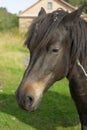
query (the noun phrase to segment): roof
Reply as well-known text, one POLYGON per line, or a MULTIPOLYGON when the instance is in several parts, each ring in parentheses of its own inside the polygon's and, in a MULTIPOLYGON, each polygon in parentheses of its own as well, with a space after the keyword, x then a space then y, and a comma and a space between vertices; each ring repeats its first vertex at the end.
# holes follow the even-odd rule
MULTIPOLYGON (((71 5, 63 0, 52 0, 55 1, 58 3, 60 2, 61 3, 66 5, 66 6, 71 8, 73 12, 74 9, 75 11, 75 7, 71 5)), ((38 1, 23 11, 17 16, 22 17, 22 15, 25 16, 23 14, 28 10, 32 8, 38 4, 41 0, 38 0, 38 1)), ((34 16, 35 16, 35 15, 34 14, 34 16)), ((31 16, 30 15, 30 17, 31 17, 31 16)))
POLYGON ((75 10, 75 7, 63 0, 55 0, 56 2, 60 2, 71 8, 73 10, 75 10))
POLYGON ((23 11, 18 15, 20 16, 26 12, 28 10, 32 8, 38 4, 41 0, 38 1, 23 11))
MULTIPOLYGON (((27 13, 25 12, 34 7, 42 1, 43 0, 38 0, 38 1, 23 11, 17 16, 20 17, 27 17, 25 18, 30 17, 32 18, 36 17, 36 14, 31 14, 27 15, 23 13, 27 13)), ((73 11, 77 8, 68 3, 63 0, 52 0, 58 3, 63 4, 67 7, 71 9, 71 11, 73 11)), ((87 16, 84 12, 82 16, 83 18, 87 18, 87 16)))

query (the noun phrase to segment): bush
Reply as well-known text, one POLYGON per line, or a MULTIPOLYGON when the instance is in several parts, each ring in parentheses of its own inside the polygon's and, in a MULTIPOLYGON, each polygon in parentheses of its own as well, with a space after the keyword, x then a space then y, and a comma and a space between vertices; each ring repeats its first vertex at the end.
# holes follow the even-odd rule
POLYGON ((3 31, 10 30, 10 29, 18 27, 18 18, 16 14, 12 14, 8 12, 6 8, 2 8, 1 6, 0 11, 0 31, 3 31))

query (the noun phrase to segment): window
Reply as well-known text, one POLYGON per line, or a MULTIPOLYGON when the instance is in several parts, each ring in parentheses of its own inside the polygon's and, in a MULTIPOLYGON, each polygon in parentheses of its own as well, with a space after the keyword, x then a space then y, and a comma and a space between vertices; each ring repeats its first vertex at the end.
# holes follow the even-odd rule
POLYGON ((48 2, 48 9, 52 9, 52 2, 48 2))

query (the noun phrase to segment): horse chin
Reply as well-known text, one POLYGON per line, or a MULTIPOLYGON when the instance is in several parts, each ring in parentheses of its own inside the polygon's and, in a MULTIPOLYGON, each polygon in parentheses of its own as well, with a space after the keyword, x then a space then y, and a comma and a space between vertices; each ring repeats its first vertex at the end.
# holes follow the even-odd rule
POLYGON ((24 110, 31 112, 34 112, 38 109, 35 107, 26 108, 28 107, 24 108, 24 110))

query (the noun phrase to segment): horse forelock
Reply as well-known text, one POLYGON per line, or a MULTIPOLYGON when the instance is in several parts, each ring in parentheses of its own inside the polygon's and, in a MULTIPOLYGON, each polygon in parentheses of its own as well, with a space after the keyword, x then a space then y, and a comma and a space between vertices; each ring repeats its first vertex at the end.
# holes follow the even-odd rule
POLYGON ((53 33, 57 28, 59 24, 62 20, 63 18, 67 13, 68 12, 63 11, 65 10, 59 9, 51 13, 44 15, 38 17, 34 20, 29 29, 28 36, 25 42, 25 46, 26 44, 29 49, 33 49, 37 47, 38 46, 40 47, 45 46, 47 45, 53 33))

